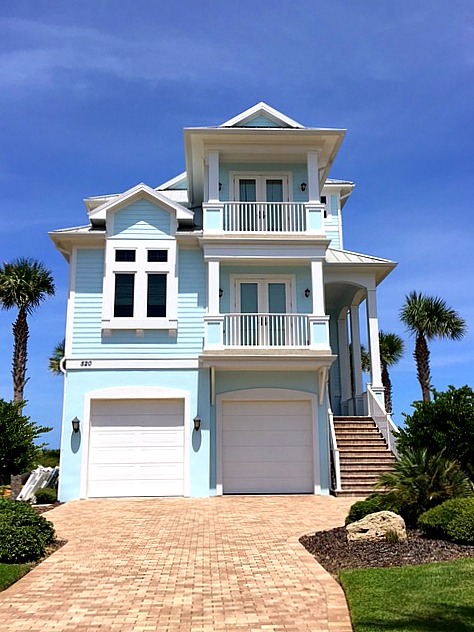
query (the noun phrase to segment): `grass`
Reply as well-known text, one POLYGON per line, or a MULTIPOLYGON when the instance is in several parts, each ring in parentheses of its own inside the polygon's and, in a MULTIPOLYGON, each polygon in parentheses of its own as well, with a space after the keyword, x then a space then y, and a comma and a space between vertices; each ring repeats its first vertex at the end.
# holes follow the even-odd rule
POLYGON ((350 609, 354 632, 440 632, 474 632, 474 559, 464 559, 453 562, 389 568, 342 570, 339 577, 345 591, 350 609))
POLYGON ((30 570, 33 564, 4 564, 0 563, 0 591, 4 590, 11 585, 17 581, 30 570))

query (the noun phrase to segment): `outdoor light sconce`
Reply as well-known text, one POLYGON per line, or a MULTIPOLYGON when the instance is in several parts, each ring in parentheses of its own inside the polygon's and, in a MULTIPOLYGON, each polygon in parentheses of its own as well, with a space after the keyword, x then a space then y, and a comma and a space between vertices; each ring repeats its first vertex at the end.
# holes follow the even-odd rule
POLYGON ((219 290, 219 298, 222 298, 224 293, 223 289, 221 287, 219 290))
POLYGON ((305 298, 309 298, 311 293, 311 290, 308 288, 306 288, 304 292, 304 294, 305 298))
POLYGON ((73 418, 71 424, 72 422, 72 428, 74 433, 78 433, 80 428, 80 421, 77 417, 77 416, 73 418))
POLYGON ((219 182, 219 191, 223 190, 222 189, 222 185, 223 186, 221 182, 219 182))
POLYGON ((300 189, 302 192, 306 191, 307 185, 307 183, 306 182, 302 182, 300 185, 300 189))
POLYGON ((194 429, 197 433, 200 429, 201 425, 201 418, 198 416, 196 416, 193 421, 194 423, 194 429))

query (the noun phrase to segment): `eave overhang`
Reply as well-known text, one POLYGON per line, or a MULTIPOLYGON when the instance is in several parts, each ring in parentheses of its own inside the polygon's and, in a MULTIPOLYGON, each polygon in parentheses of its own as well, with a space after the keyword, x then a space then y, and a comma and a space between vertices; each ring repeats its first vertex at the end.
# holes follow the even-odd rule
POLYGON ((328 248, 326 252, 326 259, 324 264, 325 270, 325 282, 331 282, 331 271, 338 272, 342 272, 341 278, 347 277, 347 281, 350 282, 350 273, 355 272, 359 274, 365 273, 374 278, 376 285, 380 284, 398 264, 390 260, 388 260, 350 251, 328 248))
POLYGON ((342 129, 300 128, 275 128, 220 127, 216 128, 184 128, 184 137, 186 168, 188 179, 188 195, 191 205, 199 203, 203 200, 206 155, 209 150, 219 150, 220 161, 225 162, 254 160, 264 162, 306 162, 307 152, 314 151, 319 152, 319 181, 322 189, 346 132, 342 129))

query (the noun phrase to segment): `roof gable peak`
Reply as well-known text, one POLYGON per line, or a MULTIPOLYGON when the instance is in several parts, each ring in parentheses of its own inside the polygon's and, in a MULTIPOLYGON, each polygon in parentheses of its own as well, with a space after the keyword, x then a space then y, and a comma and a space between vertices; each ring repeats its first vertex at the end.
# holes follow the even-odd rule
POLYGON ((218 127, 272 127, 295 128, 300 129, 304 126, 263 102, 260 102, 225 122, 218 127))

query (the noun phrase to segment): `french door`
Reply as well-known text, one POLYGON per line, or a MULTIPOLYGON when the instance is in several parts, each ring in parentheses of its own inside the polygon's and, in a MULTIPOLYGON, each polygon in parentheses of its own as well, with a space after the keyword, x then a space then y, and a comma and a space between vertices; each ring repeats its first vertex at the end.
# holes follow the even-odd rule
POLYGON ((251 177, 235 176, 234 181, 234 199, 243 203, 242 208, 242 223, 249 231, 273 231, 281 229, 283 225, 283 217, 284 209, 282 203, 288 201, 288 176, 256 175, 251 177))
POLYGON ((263 279, 243 279, 236 281, 235 296, 235 311, 241 314, 240 321, 240 345, 247 346, 285 346, 287 333, 287 324, 285 315, 291 312, 291 279, 277 279, 273 280, 263 279))

